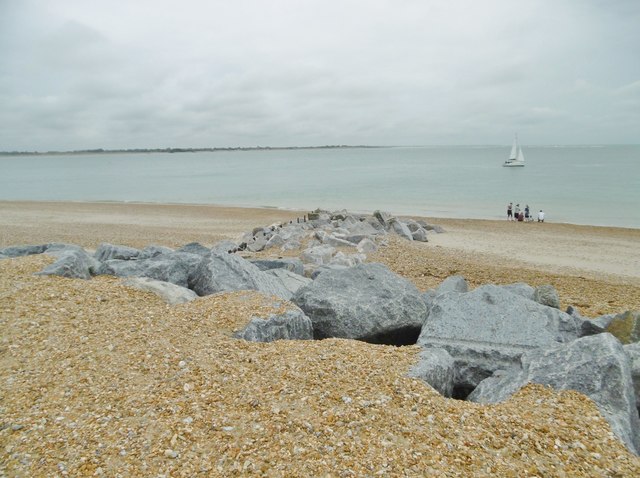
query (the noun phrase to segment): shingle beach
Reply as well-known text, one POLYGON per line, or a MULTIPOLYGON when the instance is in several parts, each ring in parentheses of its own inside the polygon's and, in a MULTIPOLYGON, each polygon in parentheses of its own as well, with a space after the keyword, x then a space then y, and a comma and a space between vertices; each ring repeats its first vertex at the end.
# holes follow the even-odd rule
MULTIPOLYGON (((416 346, 394 347, 341 339, 255 343, 231 338, 253 316, 287 309, 287 302, 244 291, 204 297, 185 304, 168 305, 157 296, 125 286, 119 278, 101 275, 89 280, 33 275, 55 259, 45 254, 0 260, 0 476, 359 476, 640 476, 640 461, 614 436, 593 401, 574 391, 555 392, 540 385, 528 385, 503 404, 485 405, 444 398, 422 381, 406 376, 421 350, 416 346)), ((447 231, 419 244, 392 240, 367 259, 383 263, 424 291, 456 273, 465 277, 472 288, 489 283, 553 284, 564 306, 573 305, 586 317, 640 308, 640 230, 544 223, 520 224, 497 221, 430 219, 447 231)), ((0 203, 0 246, 65 242, 93 249, 104 242, 142 248, 151 244, 178 247, 193 241, 209 246, 222 239, 234 239, 251 228, 301 218, 306 212, 202 206, 98 203, 0 203)))

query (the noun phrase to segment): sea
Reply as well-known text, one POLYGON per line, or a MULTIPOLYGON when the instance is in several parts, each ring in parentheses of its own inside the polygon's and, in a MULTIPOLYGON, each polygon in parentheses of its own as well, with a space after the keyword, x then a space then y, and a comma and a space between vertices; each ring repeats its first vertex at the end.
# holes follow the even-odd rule
POLYGON ((640 228, 640 145, 594 146, 523 146, 526 163, 524 168, 502 168, 511 146, 487 146, 364 147, 221 150, 202 152, 177 152, 70 154, 0 156, 0 200, 63 201, 95 201, 204 204, 303 210, 324 209, 369 213, 379 209, 393 214, 457 218, 506 219, 506 204, 528 205, 533 213, 544 210, 547 222, 640 228))

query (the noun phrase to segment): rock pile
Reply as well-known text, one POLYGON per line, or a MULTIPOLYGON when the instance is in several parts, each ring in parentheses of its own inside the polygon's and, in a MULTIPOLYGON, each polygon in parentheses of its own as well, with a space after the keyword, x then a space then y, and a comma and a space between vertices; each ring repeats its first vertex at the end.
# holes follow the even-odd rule
POLYGON ((304 275, 310 277, 314 274, 327 270, 351 267, 364 261, 367 254, 374 252, 385 243, 389 234, 395 234, 409 241, 428 242, 428 234, 444 232, 439 226, 431 225, 421 220, 417 221, 407 218, 396 218, 385 212, 377 211, 372 215, 354 214, 344 210, 332 212, 318 209, 303 217, 285 224, 275 224, 265 227, 258 227, 243 235, 236 250, 246 250, 252 252, 258 252, 272 249, 276 251, 300 251, 299 255, 304 265, 304 275))
POLYGON ((388 270, 383 264, 365 263, 367 252, 383 245, 388 234, 397 234, 409 240, 426 240, 428 225, 395 218, 378 211, 372 216, 315 211, 299 222, 254 229, 237 244, 227 241, 208 248, 194 242, 176 250, 154 245, 141 250, 104 243, 92 254, 75 245, 55 244, 10 247, 0 250, 0 258, 44 253, 53 255, 58 259, 39 273, 85 279, 102 273, 126 278, 126 284, 156 293, 172 304, 193 300, 200 296, 250 289, 288 302, 291 306, 282 313, 253 318, 234 336, 251 341, 339 338, 394 345, 418 344, 424 349, 409 375, 425 381, 444 396, 486 403, 502 401, 530 382, 546 385, 558 390, 576 390, 592 398, 620 440, 636 455, 640 449, 640 423, 637 406, 640 395, 640 360, 637 312, 587 319, 571 306, 566 312, 559 310, 558 294, 550 284, 535 288, 523 283, 504 286, 486 285, 471 291, 462 276, 449 277, 436 289, 420 293, 412 283, 388 270), (301 250, 298 258, 249 260, 233 252, 272 249, 283 251, 301 250))

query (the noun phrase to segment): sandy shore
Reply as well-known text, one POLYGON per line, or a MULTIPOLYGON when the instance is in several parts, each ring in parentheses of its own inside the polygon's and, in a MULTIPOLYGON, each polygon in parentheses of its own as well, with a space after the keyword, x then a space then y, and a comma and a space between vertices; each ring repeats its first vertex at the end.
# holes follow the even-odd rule
MULTIPOLYGON (((420 351, 416 346, 396 347, 341 340, 248 343, 229 336, 250 319, 287 306, 257 293, 239 292, 205 297, 172 307, 156 296, 124 286, 116 277, 99 276, 87 281, 33 275, 54 259, 46 255, 0 260, 0 476, 359 476, 584 476, 640 476, 640 459, 630 454, 613 435, 593 402, 573 391, 557 393, 540 386, 529 385, 503 404, 485 406, 441 397, 427 385, 405 375, 420 351)), ((373 257, 425 289, 456 273, 466 276, 471 285, 520 281, 555 284, 565 304, 571 303, 592 314, 640 307, 638 272, 618 259, 628 247, 630 260, 638 261, 638 230, 433 219, 448 231, 423 244, 395 240, 373 257), (513 251, 528 250, 513 260, 513 251)), ((234 238, 253 227, 297 218, 302 212, 175 205, 0 202, 0 246, 64 241, 94 249, 101 241, 141 247, 150 244, 177 246, 194 241, 209 245, 223 238, 234 238)))

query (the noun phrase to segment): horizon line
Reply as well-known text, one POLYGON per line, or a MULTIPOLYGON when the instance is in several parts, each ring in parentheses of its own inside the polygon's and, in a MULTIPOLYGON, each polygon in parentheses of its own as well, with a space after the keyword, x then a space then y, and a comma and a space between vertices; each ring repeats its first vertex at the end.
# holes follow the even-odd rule
MULTIPOLYGON (((356 145, 339 144, 333 145, 280 146, 248 146, 202 147, 128 148, 93 148, 66 150, 22 150, 0 151, 0 155, 35 155, 58 154, 99 154, 122 153, 140 153, 151 152, 164 153, 197 152, 238 151, 265 150, 310 149, 388 148, 417 148, 458 147, 462 148, 485 147, 507 147, 509 144, 451 144, 439 143, 437 144, 426 144, 368 145, 364 144, 356 145)), ((623 146, 640 146, 640 143, 580 143, 568 144, 521 144, 527 147, 600 147, 623 146)))

